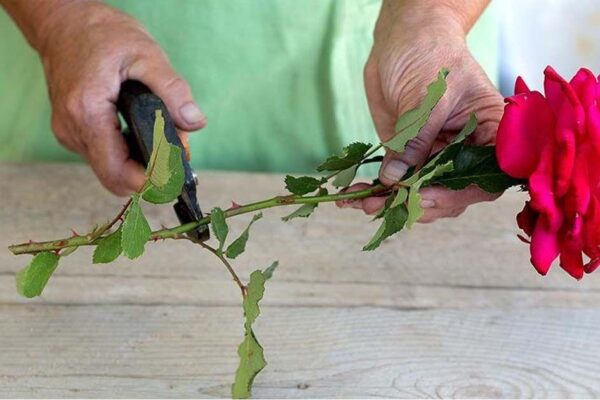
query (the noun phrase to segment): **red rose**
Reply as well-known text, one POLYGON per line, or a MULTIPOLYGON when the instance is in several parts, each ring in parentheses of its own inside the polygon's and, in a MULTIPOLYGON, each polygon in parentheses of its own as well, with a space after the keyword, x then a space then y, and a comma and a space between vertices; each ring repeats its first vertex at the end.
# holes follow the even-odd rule
POLYGON ((560 255, 560 266, 575 278, 581 279, 584 273, 590 273, 600 265, 600 109, 597 101, 600 97, 600 83, 588 69, 580 69, 570 82, 566 81, 551 68, 546 67, 544 84, 545 96, 537 91, 531 91, 520 77, 516 80, 515 95, 506 99, 505 111, 499 126, 496 145, 497 159, 502 170, 512 177, 528 179, 528 188, 531 198, 517 217, 518 226, 530 237, 531 262, 540 274, 545 275, 556 258, 560 255), (585 264, 583 254, 587 256, 585 264))

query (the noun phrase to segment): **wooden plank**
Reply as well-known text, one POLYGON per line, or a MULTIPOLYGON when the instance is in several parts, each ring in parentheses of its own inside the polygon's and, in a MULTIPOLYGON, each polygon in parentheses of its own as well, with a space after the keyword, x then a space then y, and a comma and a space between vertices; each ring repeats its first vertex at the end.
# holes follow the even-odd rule
MULTIPOLYGON (((375 229, 375 225, 367 225, 368 218, 353 210, 340 210, 331 205, 323 205, 310 220, 299 220, 286 224, 279 220, 289 209, 267 210, 265 218, 255 225, 248 251, 236 264, 243 274, 258 266, 267 266, 275 258, 281 262, 278 281, 445 286, 515 287, 546 290, 565 289, 574 291, 600 289, 600 274, 587 276, 581 283, 571 279, 557 267, 543 280, 529 264, 528 248, 516 239, 517 231, 514 216, 523 205, 523 193, 510 192, 494 203, 476 205, 459 218, 428 225, 419 225, 387 242, 376 252, 359 251, 375 229)), ((84 232, 94 223, 106 220, 113 216, 123 202, 102 189, 86 166, 78 165, 21 165, 2 164, 0 171, 0 186, 12 188, 0 193, 4 206, 0 211, 0 247, 30 239, 48 239, 70 235, 69 227, 84 232)), ((108 275, 175 277, 185 278, 193 276, 209 280, 230 280, 208 255, 198 254, 189 243, 170 243, 151 246, 146 257, 138 261, 119 260, 114 266, 91 267, 89 251, 77 254, 63 263, 57 274, 80 276, 84 274, 97 275, 100 269, 108 275)), ((282 179, 279 175, 228 173, 201 173, 200 194, 205 210, 214 205, 228 205, 232 198, 239 202, 253 201, 282 192, 282 179)), ((151 207, 148 213, 152 226, 173 225, 175 218, 169 206, 151 207)), ((27 262, 26 256, 18 258, 7 252, 0 252, 0 272, 14 272, 27 262)), ((232 232, 240 232, 249 219, 231 219, 232 232)))
MULTIPOLYGON (((514 215, 522 206, 524 195, 513 191, 494 203, 478 205, 456 220, 422 225, 385 243, 378 252, 364 253, 360 249, 376 226, 365 227, 366 218, 352 211, 322 205, 312 219, 285 224, 278 219, 288 210, 275 210, 254 226, 248 252, 236 262, 242 276, 277 259, 282 265, 266 290, 264 313, 256 327, 270 364, 257 380, 256 397, 594 397, 599 395, 597 359, 600 355, 599 321, 600 274, 588 276, 581 282, 573 281, 557 268, 546 278, 539 277, 528 263, 527 248, 515 239, 514 215)), ((91 249, 84 249, 64 260, 41 299, 21 300, 14 291, 14 273, 29 261, 27 256, 15 257, 5 251, 0 253, 0 397, 227 397, 236 361, 235 349, 242 333, 238 291, 220 265, 207 254, 184 242, 151 245, 140 261, 119 260, 115 265, 91 266, 91 249)), ((30 238, 47 239, 67 235, 69 226, 83 232, 94 223, 110 218, 123 202, 104 192, 85 165, 0 165, 0 193, 0 247, 30 238)), ((252 201, 282 192, 282 177, 268 174, 202 173, 200 190, 204 205, 227 205, 233 196, 237 202, 252 201)), ((171 208, 167 206, 149 209, 148 216, 153 226, 175 224, 171 208)), ((232 231, 240 231, 248 220, 231 220, 232 231)))
MULTIPOLYGON (((539 398, 594 397, 599 395, 597 360, 600 356, 600 312, 596 310, 575 310, 567 309, 507 311, 497 310, 457 310, 401 311, 366 307, 353 309, 265 307, 263 317, 256 329, 266 349, 269 366, 256 380, 255 397, 355 397, 458 397, 539 398)), ((11 321, 4 321, 0 333, 1 352, 0 383, 3 397, 227 397, 236 362, 234 349, 241 333, 241 315, 236 307, 150 306, 22 306, 0 306, 1 315, 11 315, 11 321)))
MULTIPOLYGON (((317 280, 295 281, 280 279, 277 275, 269 284, 263 303, 272 306, 354 307, 373 306, 395 309, 470 308, 487 308, 492 307, 508 309, 515 308, 562 307, 584 308, 597 306, 600 302, 600 291, 595 289, 585 290, 552 289, 544 290, 526 288, 437 285, 321 282, 317 280)), ((14 273, 0 275, 0 304, 49 304, 68 305, 72 304, 157 305, 186 305, 209 306, 218 304, 234 306, 240 304, 240 291, 231 280, 220 279, 204 279, 201 271, 192 277, 128 276, 113 275, 100 271, 95 275, 55 275, 41 297, 34 299, 23 299, 15 293, 14 273)))

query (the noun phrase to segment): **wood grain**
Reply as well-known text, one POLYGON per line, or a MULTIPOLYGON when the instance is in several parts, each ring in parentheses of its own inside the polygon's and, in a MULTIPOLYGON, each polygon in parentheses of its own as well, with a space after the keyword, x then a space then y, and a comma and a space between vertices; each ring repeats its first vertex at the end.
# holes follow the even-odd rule
MULTIPOLYGON (((377 252, 365 253, 359 250, 376 227, 366 225, 367 218, 350 211, 322 205, 312 219, 285 224, 278 219, 288 210, 275 210, 255 225, 248 250, 237 262, 243 276, 277 258, 282 265, 268 285, 262 314, 256 326, 270 364, 256 381, 255 397, 487 397, 522 398, 595 397, 600 394, 600 306, 600 281, 594 274, 577 283, 556 267, 545 279, 537 275, 529 265, 526 247, 516 240, 515 214, 523 204, 523 194, 511 191, 496 202, 473 207, 460 219, 419 226, 386 243, 377 252)), ((150 246, 141 261, 120 260, 112 266, 92 266, 90 249, 83 249, 64 260, 41 298, 29 301, 16 296, 13 273, 28 262, 28 256, 14 257, 7 251, 0 251, 0 397, 225 397, 236 366, 235 349, 242 331, 238 291, 218 262, 189 243, 169 242, 150 246)), ((69 234, 68 228, 84 231, 93 223, 110 218, 122 201, 103 192, 87 167, 73 164, 35 165, 0 164, 0 247, 31 238, 48 239, 69 234)), ((201 173, 200 191, 203 207, 256 200, 282 191, 281 176, 267 174, 201 173)), ((176 224, 171 208, 167 206, 147 210, 152 226, 176 224)), ((247 219, 231 220, 231 231, 240 232, 247 219)))

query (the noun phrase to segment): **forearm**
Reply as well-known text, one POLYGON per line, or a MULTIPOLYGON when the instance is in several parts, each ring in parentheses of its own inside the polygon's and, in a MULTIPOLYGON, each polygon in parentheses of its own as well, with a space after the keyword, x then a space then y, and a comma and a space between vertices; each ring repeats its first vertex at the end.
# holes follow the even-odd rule
POLYGON ((467 34, 490 2, 490 0, 384 0, 379 19, 378 25, 388 26, 396 26, 401 25, 403 29, 418 29, 424 26, 437 26, 443 29, 454 32, 463 36, 467 34))
POLYGON ((18 26, 31 46, 35 49, 39 51, 43 48, 48 36, 49 32, 60 27, 61 23, 60 15, 64 15, 65 12, 75 11, 82 3, 101 3, 93 0, 0 0, 0 6, 2 6, 18 26))

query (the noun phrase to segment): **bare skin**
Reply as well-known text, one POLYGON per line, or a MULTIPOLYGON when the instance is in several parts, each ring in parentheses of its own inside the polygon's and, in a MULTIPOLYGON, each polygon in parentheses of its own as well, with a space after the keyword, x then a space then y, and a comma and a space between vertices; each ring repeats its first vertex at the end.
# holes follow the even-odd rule
POLYGON ((190 87, 174 70, 163 51, 145 29, 133 18, 98 1, 68 0, 0 0, 1 4, 20 27, 32 47, 38 51, 44 67, 52 106, 52 127, 57 140, 65 147, 85 157, 104 186, 116 195, 127 195, 141 187, 145 180, 142 166, 130 158, 127 147, 121 135, 115 106, 121 83, 128 79, 135 79, 143 82, 164 100, 179 130, 183 142, 187 144, 187 133, 204 127, 206 119, 193 99, 190 87))
MULTIPOLYGON (((398 117, 418 104, 425 94, 424 88, 434 79, 441 68, 449 68, 447 92, 433 112, 430 120, 417 137, 409 142, 404 153, 398 154, 387 151, 379 175, 382 184, 390 185, 399 180, 411 165, 420 165, 433 153, 444 147, 465 124, 471 111, 475 113, 479 121, 478 129, 472 136, 475 145, 494 144, 497 127, 503 111, 503 99, 467 49, 465 39, 466 35, 487 4, 484 0, 463 1, 439 0, 390 0, 384 2, 374 33, 374 45, 364 71, 364 80, 370 111, 380 139, 387 142, 394 134, 394 127, 398 117)), ((443 188, 429 187, 421 190, 425 213, 419 222, 431 222, 439 218, 459 216, 470 204, 497 198, 471 186, 461 191, 452 191, 443 188)), ((383 207, 386 198, 378 197, 337 205, 362 209, 368 214, 373 214, 383 207)), ((370 186, 362 183, 353 186, 348 190, 362 190, 370 186)))
MULTIPOLYGON (((185 143, 188 132, 202 128, 207 121, 194 101, 188 84, 174 71, 165 54, 141 25, 131 17, 96 0, 0 0, 1 4, 19 26, 32 46, 40 53, 47 79, 52 106, 52 126, 59 143, 85 157, 104 186, 117 195, 127 195, 139 188, 144 182, 143 168, 130 158, 120 132, 115 105, 121 81, 137 78, 164 99, 185 143)), ((470 112, 475 112, 480 122, 474 141, 478 144, 492 144, 503 107, 502 98, 468 51, 465 42, 465 35, 483 11, 489 0, 385 0, 374 33, 374 46, 365 67, 365 86, 370 109, 379 136, 383 142, 391 137, 398 116, 416 105, 424 95, 424 89, 442 67, 450 68, 447 92, 418 138, 410 142, 403 154, 387 153, 380 172, 381 181, 388 185, 396 181, 410 165, 418 165, 446 144, 465 123, 470 112)), ((438 218, 457 216, 470 204, 495 198, 475 188, 454 192, 439 188, 426 188, 421 191, 426 212, 420 222, 430 222, 438 218)), ((385 198, 371 198, 340 206, 353 206, 371 214, 382 208, 385 198)), ((357 184, 349 190, 363 190, 367 184, 357 184)))

